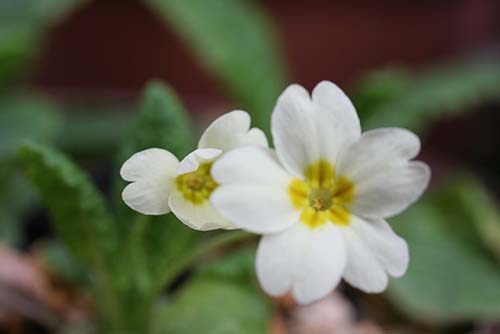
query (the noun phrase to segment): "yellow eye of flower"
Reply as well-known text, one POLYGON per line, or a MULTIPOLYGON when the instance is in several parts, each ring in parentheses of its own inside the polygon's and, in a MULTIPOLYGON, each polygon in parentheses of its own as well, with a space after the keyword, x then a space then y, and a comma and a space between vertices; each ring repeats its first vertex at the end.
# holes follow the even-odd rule
POLYGON ((329 221, 335 224, 342 225, 349 225, 350 214, 346 207, 353 199, 355 190, 354 184, 350 180, 345 177, 336 177, 333 165, 325 161, 318 161, 307 168, 305 174, 305 180, 295 179, 289 184, 288 192, 291 200, 295 208, 302 210, 300 219, 303 223, 312 228, 318 227, 329 221))
POLYGON ((218 186, 218 185, 213 179, 210 173, 212 165, 212 163, 204 163, 206 164, 201 164, 197 170, 193 172, 177 176, 176 183, 177 188, 183 195, 186 200, 196 205, 201 205, 209 198, 211 194, 218 186))

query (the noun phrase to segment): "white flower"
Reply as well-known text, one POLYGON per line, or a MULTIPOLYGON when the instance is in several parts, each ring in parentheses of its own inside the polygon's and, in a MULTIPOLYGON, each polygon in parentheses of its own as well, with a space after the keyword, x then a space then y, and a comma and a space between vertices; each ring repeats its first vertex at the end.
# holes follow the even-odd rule
POLYGON ((272 116, 272 133, 277 153, 266 148, 246 147, 231 151, 214 164, 212 175, 220 187, 212 194, 211 201, 221 214, 238 227, 263 235, 258 247, 256 263, 257 276, 263 289, 271 295, 278 296, 290 291, 299 303, 309 303, 325 296, 334 289, 342 278, 352 285, 367 292, 381 292, 386 288, 389 276, 399 277, 405 273, 409 259, 407 243, 394 233, 384 219, 401 213, 422 194, 430 179, 430 168, 422 162, 411 161, 420 151, 419 137, 408 131, 398 128, 384 128, 361 133, 359 120, 351 102, 339 88, 331 82, 323 81, 317 85, 311 95, 299 85, 290 85, 279 98, 272 116))
POLYGON ((215 210, 208 199, 212 193, 218 186, 211 176, 211 166, 223 153, 240 146, 253 145, 267 147, 267 140, 264 133, 259 129, 254 128, 250 129, 250 116, 246 112, 237 110, 223 115, 214 121, 205 131, 199 141, 198 149, 187 155, 181 162, 170 152, 159 148, 152 148, 136 153, 123 164, 120 173, 124 180, 131 182, 123 191, 122 198, 129 207, 141 213, 151 215, 158 215, 165 214, 171 211, 184 223, 194 229, 201 230, 210 230, 220 228, 229 229, 234 227, 215 210))

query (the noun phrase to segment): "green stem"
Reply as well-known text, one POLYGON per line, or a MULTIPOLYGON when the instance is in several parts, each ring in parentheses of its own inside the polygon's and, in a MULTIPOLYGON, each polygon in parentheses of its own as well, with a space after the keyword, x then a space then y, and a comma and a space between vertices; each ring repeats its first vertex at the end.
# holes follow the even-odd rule
POLYGON ((216 236, 209 240, 199 245, 179 259, 171 266, 165 270, 156 287, 156 291, 159 291, 165 287, 170 285, 179 275, 187 269, 200 258, 210 252, 210 251, 237 241, 254 238, 255 235, 239 230, 237 231, 226 232, 216 236))

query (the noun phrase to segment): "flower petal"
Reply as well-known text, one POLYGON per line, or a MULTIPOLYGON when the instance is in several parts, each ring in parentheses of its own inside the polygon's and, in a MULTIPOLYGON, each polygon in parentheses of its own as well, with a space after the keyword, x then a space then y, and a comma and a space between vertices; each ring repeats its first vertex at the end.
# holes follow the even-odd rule
POLYGON ((406 242, 394 233, 389 225, 384 221, 365 221, 353 215, 349 226, 342 228, 347 249, 347 262, 343 277, 349 284, 366 292, 375 293, 384 291, 388 283, 388 274, 392 276, 398 277, 404 274, 407 268, 409 259, 408 248, 406 242))
POLYGON ((168 151, 156 148, 152 148, 136 153, 125 162, 119 172, 124 180, 135 182, 128 185, 122 192, 122 197, 125 203, 133 209, 144 214, 155 215, 159 215, 171 212, 168 203, 168 198, 174 186, 175 170, 178 164, 177 158, 168 151))
POLYGON ((222 152, 220 149, 208 148, 206 149, 198 149, 192 152, 185 157, 179 164, 177 168, 177 175, 187 174, 196 171, 199 167, 201 163, 211 162, 222 154, 222 152))
POLYGON ((346 176, 355 181, 362 181, 363 179, 370 178, 373 173, 382 170, 388 166, 405 164, 419 153, 420 149, 420 140, 416 135, 406 129, 398 128, 380 128, 382 129, 371 130, 364 133, 359 140, 347 147, 341 156, 336 167, 339 175, 346 176))
POLYGON ((183 195, 177 191, 173 191, 169 199, 169 204, 176 217, 189 227, 196 230, 205 231, 217 229, 233 229, 234 227, 218 213, 208 200, 202 204, 196 205, 184 199, 183 195))
POLYGON ((263 236, 259 244, 256 261, 257 276, 261 285, 266 292, 274 296, 282 295, 291 289, 294 297, 300 304, 307 304, 324 297, 330 293, 340 281, 346 260, 344 243, 338 228, 330 224, 320 228, 310 229, 303 224, 298 223, 280 233, 263 236))
POLYGON ((215 162, 211 170, 212 176, 216 182, 222 185, 236 184, 249 185, 260 185, 282 187, 287 187, 293 178, 287 173, 280 164, 274 152, 270 149, 251 146, 247 146, 235 149, 225 154, 215 162))
POLYGON ((230 184, 221 186, 212 193, 210 199, 214 206, 220 213, 224 217, 236 226, 251 232, 262 234, 277 232, 286 229, 298 220, 301 211, 295 209, 287 193, 286 188, 279 188, 255 185, 230 184))
POLYGON ((247 145, 254 145, 266 147, 268 146, 267 138, 266 137, 262 130, 255 128, 250 129, 250 124, 251 120, 248 113, 240 110, 236 110, 225 114, 216 119, 205 131, 201 136, 198 147, 201 148, 216 148, 226 152, 237 147, 247 145))
POLYGON ((313 105, 308 92, 302 87, 298 85, 290 85, 282 94, 279 98, 272 114, 271 124, 272 128, 272 132, 277 154, 281 162, 291 173, 297 177, 302 178, 306 167, 319 160, 320 156, 319 148, 317 142, 317 132, 315 126, 313 105))
POLYGON ((380 170, 374 170, 369 178, 358 180, 353 180, 355 185, 355 193, 353 201, 348 208, 354 213, 366 218, 373 219, 391 217, 400 213, 416 201, 422 194, 427 187, 430 179, 430 169, 424 162, 414 161, 401 166, 388 166, 380 170))
POLYGON ((350 100, 338 86, 329 81, 322 81, 316 85, 312 93, 312 100, 314 107, 315 124, 318 137, 318 142, 321 158, 335 164, 338 156, 342 149, 347 145, 355 141, 360 137, 361 131, 360 122, 355 109, 350 100))

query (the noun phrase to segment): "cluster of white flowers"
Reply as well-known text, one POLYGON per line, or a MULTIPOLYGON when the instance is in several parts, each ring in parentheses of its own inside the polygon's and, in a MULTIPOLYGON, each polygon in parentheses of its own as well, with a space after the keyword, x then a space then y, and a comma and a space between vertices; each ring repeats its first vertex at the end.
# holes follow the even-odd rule
POLYGON ((263 236, 258 247, 256 261, 257 276, 263 289, 272 296, 282 295, 290 291, 299 303, 309 303, 328 295, 342 279, 365 292, 381 292, 386 288, 389 276, 398 277, 405 274, 409 258, 407 243, 395 234, 384 219, 401 213, 423 193, 430 179, 430 168, 422 162, 411 160, 420 152, 420 141, 416 135, 402 128, 386 128, 368 131, 362 134, 359 119, 349 98, 333 83, 324 80, 316 86, 311 95, 300 85, 291 85, 281 95, 272 114, 271 123, 275 149, 269 148, 264 133, 258 129, 250 129, 250 116, 244 111, 235 111, 225 114, 213 122, 202 135, 197 149, 179 162, 175 156, 166 150, 153 148, 137 153, 124 163, 120 175, 130 183, 123 192, 123 199, 131 208, 145 214, 156 215, 172 212, 189 227, 199 230, 240 228, 263 236))

